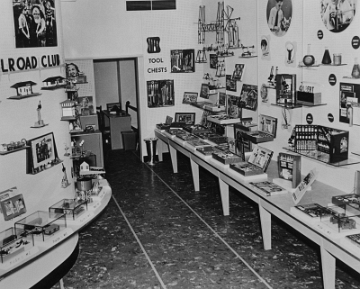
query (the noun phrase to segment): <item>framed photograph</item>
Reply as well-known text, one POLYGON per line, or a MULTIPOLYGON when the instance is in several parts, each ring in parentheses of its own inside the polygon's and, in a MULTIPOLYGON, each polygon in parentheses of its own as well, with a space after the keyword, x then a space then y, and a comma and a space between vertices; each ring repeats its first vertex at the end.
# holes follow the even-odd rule
POLYGON ((233 74, 233 80, 238 81, 242 81, 244 73, 245 68, 245 64, 235 64, 235 68, 233 74))
POLYGON ((55 0, 39 1, 24 1, 12 0, 13 4, 14 25, 15 31, 15 44, 16 48, 45 47, 52 47, 57 46, 58 42, 57 35, 57 24, 55 0))
POLYGON ((54 136, 52 132, 27 141, 30 147, 27 151, 27 174, 35 174, 48 168, 52 166, 58 162, 58 158, 54 136))
POLYGON ((235 92, 237 91, 237 85, 236 80, 233 79, 232 75, 226 75, 226 90, 232 91, 235 92))
POLYGON ((210 54, 210 68, 215 69, 217 69, 218 58, 216 54, 210 54))
POLYGON ((218 96, 218 100, 219 106, 226 106, 226 93, 224 92, 219 92, 218 96))
POLYGON ((78 97, 77 101, 78 103, 77 109, 79 113, 79 115, 91 115, 95 114, 94 106, 93 101, 93 97, 91 96, 81 96, 83 97, 78 97))
POLYGON ((150 80, 152 81, 147 81, 147 85, 148 107, 150 108, 163 107, 174 106, 175 102, 174 97, 175 97, 174 92, 174 80, 150 80))
POLYGON ((195 72, 194 51, 194 49, 188 49, 184 50, 171 50, 171 72, 174 73, 184 73, 195 72))
POLYGON ((201 84, 200 97, 205 99, 209 99, 209 85, 205 83, 203 83, 201 84))
POLYGON ((183 101, 184 104, 195 103, 197 102, 198 93, 196 92, 184 92, 183 101))
POLYGON ((189 124, 191 125, 195 123, 195 113, 189 113, 186 112, 182 113, 175 113, 175 122, 178 123, 182 123, 189 124))
POLYGON ((258 97, 258 89, 257 85, 253 85, 243 84, 241 93, 240 95, 241 101, 245 103, 245 107, 243 108, 251 110, 256 111, 257 107, 258 97))
POLYGON ((26 209, 24 200, 22 194, 20 194, 10 198, 2 200, 0 203, 1 208, 4 216, 5 221, 12 219, 24 213, 26 213, 26 209))

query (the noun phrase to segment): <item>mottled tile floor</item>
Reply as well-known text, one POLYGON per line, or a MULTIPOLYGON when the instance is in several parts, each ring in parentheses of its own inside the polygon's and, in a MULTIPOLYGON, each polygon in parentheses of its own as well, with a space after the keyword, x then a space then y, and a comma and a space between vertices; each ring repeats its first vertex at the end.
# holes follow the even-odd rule
MULTIPOLYGON (((135 153, 130 151, 112 151, 107 156, 106 176, 112 188, 113 197, 105 211, 91 224, 80 233, 80 255, 75 265, 64 278, 65 288, 85 288, 89 289, 102 288, 230 288, 248 289, 269 288, 279 289, 302 288, 317 289, 322 288, 322 281, 318 247, 276 218, 272 221, 272 251, 263 251, 261 232, 257 205, 234 190, 230 190, 230 216, 223 217, 217 178, 205 171, 200 169, 201 192, 194 192, 192 183, 190 163, 187 158, 179 154, 179 173, 173 174, 170 160, 166 159, 152 167, 140 162, 135 153)), ((360 288, 360 275, 342 263, 337 263, 336 280, 336 289, 360 288)))

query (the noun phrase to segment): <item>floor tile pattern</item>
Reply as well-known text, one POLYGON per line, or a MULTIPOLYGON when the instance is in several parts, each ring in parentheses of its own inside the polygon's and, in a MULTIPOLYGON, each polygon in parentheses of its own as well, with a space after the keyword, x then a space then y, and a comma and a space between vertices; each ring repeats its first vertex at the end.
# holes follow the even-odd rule
MULTIPOLYGON (((173 288, 201 288, 258 289, 262 288, 287 289, 300 288, 317 289, 322 288, 319 247, 274 217, 272 224, 272 250, 263 251, 258 208, 253 202, 234 190, 230 190, 230 216, 223 217, 217 178, 200 168, 200 181, 201 191, 194 193, 189 159, 179 154, 179 174, 172 173, 171 160, 165 157, 164 161, 152 167, 140 162, 134 151, 112 151, 107 156, 106 176, 112 188, 113 197, 105 211, 93 222, 80 233, 80 255, 75 265, 64 278, 65 289, 124 288, 144 288, 148 289, 173 288)), ((343 264, 337 263, 336 289, 360 288, 360 275, 343 264)))

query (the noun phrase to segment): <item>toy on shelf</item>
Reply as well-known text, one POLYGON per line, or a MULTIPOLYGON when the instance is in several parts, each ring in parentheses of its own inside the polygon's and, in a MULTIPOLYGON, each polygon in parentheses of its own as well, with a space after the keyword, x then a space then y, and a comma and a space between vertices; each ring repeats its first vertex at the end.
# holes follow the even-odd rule
POLYGON ((29 146, 25 145, 27 144, 26 139, 25 140, 24 138, 19 141, 11 141, 11 142, 6 144, 6 143, 0 145, 0 155, 3 155, 22 150, 29 147, 29 146))
POLYGON ((33 128, 41 128, 49 124, 45 124, 41 117, 41 111, 42 107, 41 102, 40 100, 38 104, 37 111, 38 119, 33 126, 30 127, 33 128))
POLYGON ((45 78, 47 79, 43 80, 43 87, 40 89, 45 90, 53 90, 66 87, 67 83, 66 78, 65 78, 61 76, 52 76, 54 77, 45 78))
POLYGON ((37 96, 42 94, 33 92, 33 85, 36 85, 36 83, 31 81, 23 81, 25 82, 20 82, 13 85, 11 87, 16 89, 17 94, 18 95, 9 97, 8 99, 12 99, 19 100, 25 98, 37 96))

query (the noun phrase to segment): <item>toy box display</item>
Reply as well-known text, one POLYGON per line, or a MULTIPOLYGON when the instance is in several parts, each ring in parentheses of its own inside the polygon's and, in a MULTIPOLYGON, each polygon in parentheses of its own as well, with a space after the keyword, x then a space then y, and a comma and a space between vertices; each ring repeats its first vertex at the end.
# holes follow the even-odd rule
POLYGON ((74 220, 78 218, 83 213, 88 210, 88 203, 86 200, 76 199, 63 199, 50 207, 49 210, 49 214, 50 218, 56 218, 65 214, 66 218, 68 218, 74 220))
POLYGON ((199 124, 194 124, 196 125, 185 125, 183 128, 184 130, 189 132, 192 133, 206 133, 211 132, 211 129, 199 124))
POLYGON ((341 233, 349 232, 350 231, 355 233, 359 233, 360 223, 360 212, 352 207, 347 205, 342 205, 338 206, 334 205, 326 208, 330 210, 331 214, 330 218, 327 216, 320 216, 321 223, 332 229, 334 232, 341 233))
POLYGON ((179 130, 175 132, 176 137, 177 137, 185 141, 188 141, 198 139, 195 135, 184 130, 179 130))
POLYGON ((280 152, 278 156, 278 168, 279 178, 282 179, 286 180, 290 182, 292 188, 296 188, 299 184, 301 181, 301 157, 302 156, 285 153, 280 152))
POLYGON ((15 259, 23 260, 26 256, 24 255, 25 251, 31 250, 34 246, 34 241, 32 237, 25 234, 24 235, 24 231, 17 230, 13 227, 1 232, 0 233, 0 256, 1 264, 8 263, 9 266, 11 263, 15 263, 16 261, 13 257, 19 257, 15 259))
POLYGON ((288 106, 291 107, 296 105, 296 75, 294 74, 277 74, 275 80, 276 78, 276 104, 281 105, 288 107, 288 106))
POLYGON ((348 159, 349 131, 335 129, 318 125, 296 125, 294 129, 293 142, 293 147, 295 152, 304 153, 321 161, 329 163, 335 163, 348 159))
POLYGON ((333 196, 332 199, 332 203, 336 205, 344 205, 346 204, 356 209, 360 210, 360 195, 354 194, 344 194, 346 195, 333 196))
POLYGON ((300 218, 312 223, 315 222, 319 222, 321 217, 322 217, 324 221, 325 218, 329 218, 332 216, 332 212, 327 208, 317 203, 309 203, 311 204, 297 205, 295 206, 290 208, 290 212, 300 218))
POLYGON ((214 152, 212 153, 212 157, 216 160, 226 165, 231 164, 233 164, 242 161, 241 157, 237 155, 232 152, 227 150, 228 151, 222 151, 214 152))
POLYGON ((244 138, 247 139, 253 143, 260 143, 274 140, 276 136, 277 128, 277 118, 261 114, 260 113, 259 118, 258 130, 245 132, 243 135, 244 138))
POLYGON ((67 227, 65 214, 59 214, 53 218, 51 218, 48 212, 44 211, 37 211, 32 214, 16 222, 14 226, 16 230, 23 231, 28 235, 29 234, 33 235, 36 239, 41 238, 43 242, 44 240, 50 236, 67 227))
POLYGON ((205 146, 209 146, 211 145, 207 142, 203 140, 199 139, 197 139, 193 140, 187 141, 187 145, 188 144, 191 146, 196 148, 197 147, 205 146))
POLYGON ((320 86, 316 83, 304 81, 300 83, 299 89, 296 93, 296 102, 297 104, 301 104, 307 106, 314 106, 322 104, 321 95, 321 91, 320 86))
POLYGON ((273 151, 270 150, 257 145, 255 145, 251 154, 248 161, 246 162, 241 162, 234 164, 230 164, 230 168, 241 174, 245 176, 249 176, 262 174, 266 172, 267 169, 273 155, 273 151))
POLYGON ((211 115, 207 116, 207 120, 210 122, 212 122, 218 124, 233 124, 238 123, 240 122, 240 118, 234 118, 228 115, 224 114, 219 114, 215 115, 211 115))
POLYGON ((208 156, 211 157, 213 153, 221 152, 222 150, 220 149, 216 146, 208 145, 210 146, 207 146, 197 147, 196 150, 197 151, 204 155, 204 156, 208 156))

